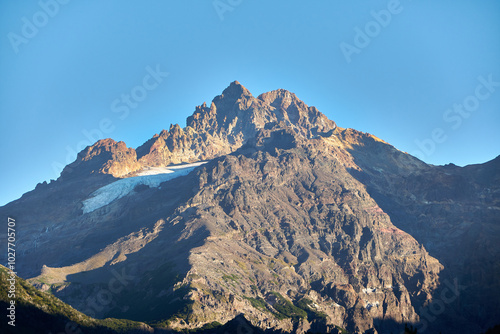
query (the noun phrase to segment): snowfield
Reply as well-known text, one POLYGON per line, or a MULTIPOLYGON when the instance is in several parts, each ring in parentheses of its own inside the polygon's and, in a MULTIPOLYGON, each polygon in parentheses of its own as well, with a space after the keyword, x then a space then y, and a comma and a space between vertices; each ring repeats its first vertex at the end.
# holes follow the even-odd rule
POLYGON ((207 162, 198 162, 196 163, 188 164, 164 167, 151 167, 140 172, 137 177, 132 177, 119 180, 100 188, 91 194, 91 197, 83 201, 83 212, 84 214, 92 212, 111 203, 116 200, 121 198, 132 192, 137 185, 144 185, 157 188, 162 183, 177 177, 186 175, 188 174, 197 167, 206 163, 207 162))
MULTIPOLYGON (((164 167, 148 167, 139 173, 138 172, 138 176, 144 176, 161 174, 170 173, 175 173, 181 170, 183 170, 187 168, 191 168, 190 171, 194 169, 194 167, 197 167, 206 163, 208 162, 206 161, 201 161, 203 162, 190 163, 192 164, 175 165, 164 167)), ((187 174, 183 174, 181 175, 185 175, 187 174)))

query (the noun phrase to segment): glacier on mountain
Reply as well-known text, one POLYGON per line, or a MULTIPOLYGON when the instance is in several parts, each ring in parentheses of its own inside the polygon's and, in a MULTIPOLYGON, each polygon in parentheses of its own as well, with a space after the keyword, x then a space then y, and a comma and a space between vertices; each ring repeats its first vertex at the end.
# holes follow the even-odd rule
POLYGON ((135 189, 138 185, 145 185, 151 187, 159 187, 161 183, 177 177, 186 175, 199 166, 207 162, 199 162, 195 163, 164 167, 150 167, 140 172, 138 176, 122 179, 102 187, 93 192, 90 197, 82 202, 84 214, 92 212, 117 200, 125 196, 135 189))

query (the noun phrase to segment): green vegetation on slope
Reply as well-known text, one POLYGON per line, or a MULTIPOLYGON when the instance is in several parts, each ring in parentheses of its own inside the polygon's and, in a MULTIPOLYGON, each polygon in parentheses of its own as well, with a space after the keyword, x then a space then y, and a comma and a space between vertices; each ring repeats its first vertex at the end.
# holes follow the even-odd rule
POLYGON ((271 293, 277 298, 276 302, 272 307, 279 313, 275 315, 279 319, 291 318, 294 320, 304 319, 307 318, 307 312, 299 307, 295 306, 295 305, 283 297, 280 293, 276 292, 271 293))
MULTIPOLYGON (((73 333, 99 334, 104 333, 126 333, 141 327, 141 323, 128 320, 110 319, 99 320, 91 318, 80 312, 48 293, 37 290, 23 279, 16 277, 15 305, 16 309, 15 333, 28 334, 41 332, 64 333, 69 331, 73 333)), ((10 303, 8 291, 7 280, 10 276, 9 271, 4 267, 0 265, 0 276, 2 283, 2 287, 0 290, 0 308, 5 310, 10 303)), ((0 324, 0 332, 6 333, 12 332, 13 327, 9 325, 3 320, 0 324)))
POLYGON ((265 300, 260 297, 255 298, 251 297, 243 297, 248 300, 254 308, 269 312, 269 311, 267 308, 265 300))
POLYGON ((311 299, 303 298, 297 302, 297 307, 298 307, 306 311, 308 320, 311 321, 315 319, 319 319, 326 322, 327 318, 327 315, 323 312, 318 311, 313 307, 314 303, 311 299))

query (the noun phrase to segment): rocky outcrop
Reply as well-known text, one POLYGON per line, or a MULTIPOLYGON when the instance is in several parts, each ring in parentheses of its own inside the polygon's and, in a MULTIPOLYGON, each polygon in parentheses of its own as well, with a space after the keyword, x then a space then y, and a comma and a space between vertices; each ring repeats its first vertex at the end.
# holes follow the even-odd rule
POLYGON ((115 177, 121 177, 141 169, 141 165, 137 161, 137 156, 134 148, 128 148, 124 142, 117 142, 112 139, 104 139, 98 141, 93 145, 86 148, 78 154, 75 161, 64 168, 61 174, 61 179, 80 178, 93 174, 109 174, 115 177))

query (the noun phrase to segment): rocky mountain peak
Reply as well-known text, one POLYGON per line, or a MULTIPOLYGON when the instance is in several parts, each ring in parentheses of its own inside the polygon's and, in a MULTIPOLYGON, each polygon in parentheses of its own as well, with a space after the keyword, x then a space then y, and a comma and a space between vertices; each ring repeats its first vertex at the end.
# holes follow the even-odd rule
POLYGON ((101 140, 81 152, 75 162, 69 166, 63 174, 67 177, 73 169, 77 168, 85 174, 102 173, 122 177, 146 167, 166 166, 172 164, 212 159, 218 156, 234 152, 249 140, 253 140, 261 129, 287 129, 304 138, 311 138, 318 135, 327 136, 336 128, 336 124, 320 112, 314 107, 310 107, 299 99, 295 94, 284 89, 280 89, 265 93, 256 98, 242 85, 238 81, 234 81, 219 95, 215 97, 208 107, 206 101, 196 107, 192 115, 188 117, 184 129, 175 124, 155 135, 135 150, 126 147, 125 143, 107 139, 101 140))
POLYGON ((239 111, 248 109, 252 103, 255 99, 252 95, 248 89, 247 89, 237 81, 233 81, 222 93, 222 94, 215 97, 212 102, 216 108, 218 117, 221 118, 228 116, 230 117, 239 111))
POLYGON ((242 85, 237 81, 232 81, 229 86, 223 91, 222 96, 226 98, 236 97, 247 96, 252 96, 252 95, 249 90, 242 85))
POLYGON ((137 161, 136 151, 132 148, 128 148, 123 141, 117 142, 110 138, 97 141, 94 145, 88 146, 78 154, 76 160, 71 164, 65 167, 61 174, 62 179, 86 176, 95 173, 110 174, 116 177, 122 177, 141 168, 141 166, 137 161))
POLYGON ((278 89, 268 92, 264 93, 258 96, 258 99, 262 100, 267 104, 275 106, 281 106, 286 108, 293 103, 306 105, 293 93, 287 90, 283 89, 278 89))

